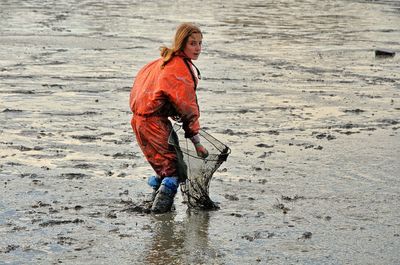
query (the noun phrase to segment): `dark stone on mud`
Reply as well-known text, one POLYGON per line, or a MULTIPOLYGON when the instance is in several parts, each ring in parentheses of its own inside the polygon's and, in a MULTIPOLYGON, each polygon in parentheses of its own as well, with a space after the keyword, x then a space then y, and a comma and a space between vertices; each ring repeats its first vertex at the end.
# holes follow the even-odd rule
POLYGON ((41 181, 37 179, 33 179, 32 182, 34 185, 38 185, 41 184, 41 181))
POLYGON ((327 138, 327 140, 331 140, 336 139, 336 137, 331 135, 329 135, 325 138, 327 138))
POLYGON ((236 213, 231 213, 231 217, 232 216, 240 218, 243 217, 242 214, 236 213))
POLYGON ((332 135, 325 133, 323 133, 313 132, 312 135, 316 135, 315 137, 318 139, 322 139, 326 138, 327 140, 331 140, 336 139, 336 137, 332 135))
POLYGON ((73 166, 74 168, 85 169, 93 168, 96 166, 89 164, 84 163, 82 164, 78 164, 73 166))
POLYGON ((399 124, 399 121, 398 120, 390 119, 384 119, 380 121, 383 123, 385 123, 391 125, 395 125, 399 124))
POLYGON ((295 195, 293 197, 287 196, 282 195, 282 197, 281 195, 282 200, 289 201, 296 201, 300 199, 304 199, 304 197, 303 196, 295 195))
POLYGON ((65 224, 75 223, 73 224, 83 223, 84 221, 80 219, 76 218, 78 219, 70 220, 50 220, 39 224, 39 226, 45 227, 50 226, 65 224))
POLYGON ((255 145, 256 147, 267 148, 272 148, 275 146, 273 145, 269 145, 263 143, 255 145))
POLYGON ((274 205, 274 208, 282 210, 283 214, 286 214, 290 209, 287 207, 282 203, 279 203, 278 201, 278 203, 274 205))
POLYGON ((9 245, 3 250, 0 250, 0 253, 8 253, 15 250, 19 248, 21 246, 15 245, 11 245, 13 244, 9 245))
POLYGON ((252 110, 246 109, 242 109, 238 111, 239 113, 244 114, 248 112, 254 113, 256 111, 252 110))
POLYGON ((91 135, 74 135, 70 137, 73 137, 71 138, 77 139, 83 141, 94 141, 100 139, 99 137, 91 135))
POLYGON ((97 212, 92 212, 88 213, 88 216, 91 217, 99 217, 103 214, 101 212, 95 211, 97 212))
POLYGON ((124 190, 124 191, 119 193, 119 196, 125 195, 129 195, 129 190, 124 190))
POLYGON ((75 179, 79 179, 88 178, 88 175, 81 173, 63 173, 62 175, 61 173, 61 178, 69 179, 70 180, 75 179))
POLYGON ((111 156, 115 159, 130 159, 136 156, 135 155, 135 154, 131 152, 127 152, 129 153, 116 153, 113 155, 111 156))
POLYGON ((7 108, 2 111, 2 112, 6 113, 7 112, 22 112, 22 110, 15 109, 11 109, 7 108))
POLYGON ((59 213, 59 210, 55 209, 51 207, 49 209, 49 213, 55 214, 53 213, 59 213))
POLYGON ((255 231, 253 235, 246 235, 242 236, 242 238, 250 241, 254 241, 256 239, 267 239, 271 238, 276 235, 272 232, 266 231, 255 231))
POLYGON ((6 163, 5 164, 5 165, 14 166, 22 166, 23 164, 16 162, 8 162, 6 163))
POLYGON ((29 151, 34 150, 32 148, 24 146, 20 145, 22 146, 17 146, 13 148, 15 148, 22 152, 27 151, 29 151))
POLYGON ((56 84, 42 84, 42 87, 55 88, 63 89, 64 87, 64 85, 56 84))
POLYGON ((101 133, 100 136, 111 136, 115 134, 116 133, 110 132, 103 132, 105 133, 101 133))
POLYGON ((343 132, 339 132, 342 134, 349 135, 353 134, 360 133, 360 131, 345 131, 343 132))
POLYGON ((267 131, 268 134, 273 135, 279 135, 280 133, 278 131, 274 130, 271 130, 267 131))
POLYGON ((267 180, 266 179, 261 179, 257 181, 261 184, 263 184, 267 183, 267 180))
POLYGON ((327 221, 329 221, 333 218, 330 216, 326 216, 325 219, 327 221))
POLYGON ((244 235, 246 236, 242 236, 242 238, 247 240, 251 242, 254 241, 255 238, 254 237, 249 235, 244 235))
POLYGON ((261 217, 265 215, 265 213, 263 212, 257 212, 256 216, 254 217, 261 217))
POLYGON ((72 237, 59 236, 58 239, 57 243, 61 245, 71 245, 78 240, 71 238, 72 237))
POLYGON ((348 113, 352 113, 359 114, 363 112, 364 112, 366 111, 356 108, 358 109, 344 110, 344 112, 348 113))
POLYGON ((339 127, 341 128, 350 129, 354 128, 358 127, 357 126, 351 123, 346 124, 339 127))
POLYGON ((225 194, 224 197, 229 200, 232 201, 238 201, 239 199, 237 196, 228 194, 225 194))
POLYGON ((42 201, 38 201, 38 202, 30 207, 34 208, 45 207, 51 206, 50 204, 44 203, 42 201))
POLYGON ((123 173, 121 173, 116 176, 119 178, 123 178, 127 176, 127 174, 122 172, 123 173))
POLYGON ((375 52, 375 56, 378 57, 394 57, 396 53, 394 51, 387 49, 376 49, 375 52))
POLYGON ((114 210, 110 211, 109 213, 107 213, 106 217, 108 218, 112 218, 113 219, 117 218, 117 216, 114 210))
POLYGON ((272 153, 274 153, 270 151, 269 152, 265 152, 261 155, 257 157, 259 158, 265 158, 271 156, 272 153))
POLYGON ((312 233, 310 232, 304 232, 303 235, 298 239, 310 239, 312 237, 312 233))

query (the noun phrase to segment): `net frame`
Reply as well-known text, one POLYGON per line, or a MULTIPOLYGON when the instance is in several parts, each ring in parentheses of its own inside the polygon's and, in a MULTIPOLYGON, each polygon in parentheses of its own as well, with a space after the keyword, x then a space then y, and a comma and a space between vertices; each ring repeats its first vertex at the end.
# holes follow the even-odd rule
POLYGON ((230 148, 203 129, 200 129, 199 134, 201 144, 208 150, 209 154, 207 158, 198 157, 194 145, 188 139, 183 136, 184 132, 181 124, 175 123, 168 140, 169 144, 175 148, 177 155, 178 173, 181 184, 180 186, 183 197, 189 208, 194 208, 206 210, 219 209, 218 205, 211 200, 209 196, 209 188, 212 177, 215 172, 227 158, 231 152, 230 148))

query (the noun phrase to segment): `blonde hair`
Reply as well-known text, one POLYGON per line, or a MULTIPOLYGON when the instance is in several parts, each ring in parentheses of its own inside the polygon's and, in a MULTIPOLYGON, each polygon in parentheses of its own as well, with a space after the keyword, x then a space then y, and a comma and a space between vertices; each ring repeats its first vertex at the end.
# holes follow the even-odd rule
POLYGON ((166 65, 173 57, 178 51, 182 51, 184 48, 189 38, 192 34, 199 33, 202 35, 200 28, 192 23, 181 23, 177 28, 172 46, 172 47, 161 46, 160 49, 161 53, 160 53, 163 58, 163 62, 162 67, 166 65))

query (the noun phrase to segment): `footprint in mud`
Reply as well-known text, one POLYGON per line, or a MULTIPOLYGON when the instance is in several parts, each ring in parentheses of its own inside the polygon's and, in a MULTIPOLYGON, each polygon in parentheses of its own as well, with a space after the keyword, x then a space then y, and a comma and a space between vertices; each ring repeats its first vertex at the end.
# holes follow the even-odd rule
MULTIPOLYGON (((132 199, 121 199, 120 204, 124 205, 123 209, 118 212, 121 212, 133 213, 144 214, 149 214, 151 213, 152 201, 151 199, 147 197, 149 195, 143 195, 143 198, 136 202, 132 201, 132 199)), ((129 194, 128 190, 123 191, 125 192, 120 193, 120 196, 129 194)))
POLYGON ((149 203, 146 204, 145 202, 141 205, 133 205, 126 208, 121 211, 125 212, 134 213, 146 214, 150 214, 151 212, 151 206, 153 206, 149 203))

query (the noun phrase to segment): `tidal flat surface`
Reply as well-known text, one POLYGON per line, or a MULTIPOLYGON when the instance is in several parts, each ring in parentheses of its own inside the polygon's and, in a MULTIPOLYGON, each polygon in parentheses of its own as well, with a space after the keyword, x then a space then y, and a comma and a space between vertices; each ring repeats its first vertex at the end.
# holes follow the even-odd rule
POLYGON ((0 264, 331 264, 400 264, 400 259, 400 3, 396 1, 347 0, 257 1, 153 1, 1 0, 0 8, 0 264), (178 193, 173 213, 163 215, 146 214, 133 207, 151 191, 145 180, 153 172, 143 157, 130 128, 129 92, 137 71, 150 60, 158 58, 160 44, 170 45, 177 24, 188 21, 198 22, 204 33, 203 52, 196 64, 203 76, 198 91, 202 127, 232 148, 232 153, 211 180, 210 197, 220 205, 220 210, 208 212, 188 211, 178 193), (381 48, 396 51, 395 57, 376 58, 374 51, 381 48))

